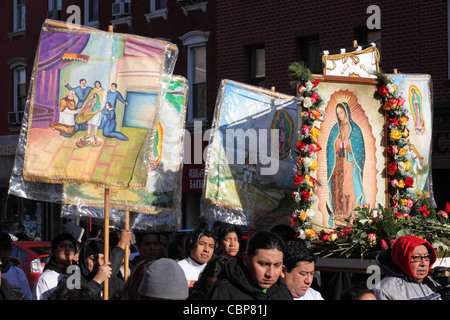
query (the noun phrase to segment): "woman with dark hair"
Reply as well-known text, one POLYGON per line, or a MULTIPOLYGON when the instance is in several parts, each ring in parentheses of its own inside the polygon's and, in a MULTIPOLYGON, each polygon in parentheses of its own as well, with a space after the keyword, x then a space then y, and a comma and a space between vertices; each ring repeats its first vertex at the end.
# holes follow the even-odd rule
POLYGON ((218 279, 208 293, 205 299, 216 300, 293 300, 292 296, 286 286, 281 282, 280 275, 282 270, 283 260, 283 243, 279 236, 269 231, 260 231, 252 236, 248 243, 246 252, 243 253, 242 258, 230 259, 219 274, 218 279))
POLYGON ((241 246, 242 236, 242 232, 238 226, 230 224, 225 225, 221 226, 218 232, 218 237, 219 253, 229 258, 234 258, 239 254, 241 246))

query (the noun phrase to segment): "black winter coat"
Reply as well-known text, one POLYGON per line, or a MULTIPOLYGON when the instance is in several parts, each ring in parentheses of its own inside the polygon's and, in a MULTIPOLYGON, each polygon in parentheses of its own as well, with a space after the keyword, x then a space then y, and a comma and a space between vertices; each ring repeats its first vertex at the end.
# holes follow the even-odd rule
POLYGON ((241 259, 234 258, 229 260, 219 274, 218 279, 211 288, 206 296, 206 300, 293 300, 293 298, 287 287, 282 283, 280 279, 265 292, 260 288, 256 287, 250 283, 246 275, 246 269, 241 259))

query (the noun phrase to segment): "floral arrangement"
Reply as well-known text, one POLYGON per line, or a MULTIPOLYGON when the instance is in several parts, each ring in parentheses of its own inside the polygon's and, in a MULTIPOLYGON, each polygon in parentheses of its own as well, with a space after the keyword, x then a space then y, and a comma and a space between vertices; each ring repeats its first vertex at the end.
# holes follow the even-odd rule
POLYGON ((316 237, 316 232, 313 228, 312 221, 314 219, 315 213, 311 207, 315 201, 319 201, 316 195, 316 188, 319 182, 316 180, 317 160, 316 152, 322 149, 317 143, 317 138, 321 131, 315 125, 316 121, 323 122, 324 111, 321 107, 322 101, 318 93, 318 88, 319 80, 313 78, 312 74, 308 68, 302 63, 294 62, 289 67, 289 75, 299 81, 298 92, 298 104, 302 111, 300 114, 301 124, 299 124, 299 139, 297 143, 298 153, 298 157, 297 162, 294 167, 294 183, 298 189, 291 194, 297 204, 297 209, 292 212, 291 217, 292 226, 298 223, 297 236, 298 239, 310 244, 312 238, 316 237))
POLYGON ((298 189, 291 194, 297 204, 297 208, 291 215, 292 226, 298 224, 296 240, 305 242, 320 257, 372 258, 379 252, 389 247, 393 239, 409 234, 421 237, 433 244, 442 257, 450 254, 450 227, 449 222, 450 204, 447 203, 445 210, 436 211, 428 199, 418 200, 413 188, 414 180, 410 169, 412 165, 407 156, 409 149, 409 140, 408 119, 404 105, 405 100, 401 97, 390 79, 381 72, 374 73, 378 80, 377 95, 382 100, 387 119, 387 143, 390 204, 385 207, 379 204, 375 209, 367 205, 355 208, 356 215, 345 220, 345 225, 332 230, 316 232, 313 227, 314 211, 311 206, 317 201, 316 188, 320 183, 316 180, 317 160, 316 152, 322 149, 317 143, 317 137, 321 132, 315 125, 316 121, 323 122, 324 110, 320 108, 322 102, 317 87, 319 80, 313 78, 312 73, 301 62, 289 65, 289 75, 298 80, 298 104, 302 111, 300 115, 298 150, 298 158, 294 168, 294 184, 298 189))
POLYGON ((405 100, 399 94, 397 88, 386 75, 380 71, 374 73, 378 80, 378 95, 384 102, 383 107, 387 115, 387 129, 388 143, 387 147, 388 159, 388 165, 387 172, 389 179, 389 192, 394 211, 401 215, 407 215, 410 211, 414 203, 414 200, 417 196, 414 190, 414 181, 412 173, 412 163, 408 160, 409 148, 409 139, 408 118, 404 104, 405 100))
POLYGON ((430 205, 429 200, 424 200, 424 204, 416 210, 411 211, 412 215, 400 215, 391 207, 384 208, 380 205, 376 208, 371 208, 367 205, 362 206, 355 209, 357 213, 355 218, 351 221, 347 219, 347 226, 330 232, 321 231, 319 234, 319 241, 315 242, 313 248, 318 256, 325 257, 366 258, 373 258, 381 251, 390 247, 392 240, 405 235, 412 235, 420 237, 432 243, 437 252, 439 257, 447 257, 450 253, 450 227, 449 220, 450 206, 449 202, 444 210, 437 211, 430 205))

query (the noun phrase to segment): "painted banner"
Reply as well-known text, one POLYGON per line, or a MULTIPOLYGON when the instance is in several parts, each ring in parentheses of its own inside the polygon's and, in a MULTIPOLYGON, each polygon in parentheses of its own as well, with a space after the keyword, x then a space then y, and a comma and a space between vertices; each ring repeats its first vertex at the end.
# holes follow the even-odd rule
POLYGON ((325 228, 332 228, 346 224, 345 219, 350 218, 354 215, 354 208, 367 204, 374 208, 378 204, 384 205, 386 201, 386 182, 385 169, 386 165, 385 118, 380 101, 373 98, 377 88, 375 80, 347 77, 317 76, 321 80, 318 86, 319 93, 323 101, 325 113, 323 123, 316 123, 320 130, 317 142, 321 148, 317 153, 317 161, 318 165, 317 176, 319 183, 317 194, 318 200, 315 205, 314 209, 316 213, 314 223, 325 228))
POLYGON ((210 141, 207 151, 205 179, 202 197, 202 216, 212 221, 221 221, 245 226, 263 225, 265 221, 289 223, 290 214, 297 206, 290 194, 294 191, 293 178, 293 167, 296 163, 295 150, 297 139, 297 127, 298 117, 296 97, 280 94, 273 91, 228 80, 223 80, 219 89, 210 141))
POLYGON ((322 55, 323 69, 323 74, 325 75, 344 76, 370 78, 376 78, 371 72, 379 71, 380 54, 376 46, 372 46, 365 49, 348 52, 344 52, 337 54, 330 55, 326 54, 322 55))
MULTIPOLYGON (((113 214, 124 216, 116 210, 126 210, 143 215, 134 219, 134 229, 145 229, 157 225, 172 226, 175 230, 181 227, 181 202, 184 143, 186 108, 188 87, 186 78, 179 76, 173 76, 164 100, 161 106, 157 133, 152 146, 151 159, 148 168, 148 176, 145 189, 111 189, 110 206, 113 210, 113 214)), ((63 216, 70 215, 92 216, 100 218, 98 212, 102 213, 101 210, 96 210, 92 207, 102 207, 104 203, 104 189, 92 184, 64 184, 64 205, 62 209, 63 216)))
POLYGON ((24 180, 37 182, 60 183, 94 183, 103 187, 143 188, 146 184, 148 173, 148 165, 151 161, 151 146, 158 130, 158 119, 160 104, 165 95, 172 74, 178 51, 176 46, 167 42, 138 36, 80 28, 70 25, 59 27, 47 22, 42 28, 33 73, 26 144, 23 171, 24 180))
POLYGON ((409 131, 409 144, 407 147, 408 160, 412 163, 414 184, 415 191, 418 197, 423 196, 429 196, 433 197, 431 183, 432 185, 431 174, 431 154, 432 132, 432 81, 430 75, 422 74, 389 74, 389 76, 405 101, 404 105, 408 111, 407 115, 409 119, 408 125, 409 131))

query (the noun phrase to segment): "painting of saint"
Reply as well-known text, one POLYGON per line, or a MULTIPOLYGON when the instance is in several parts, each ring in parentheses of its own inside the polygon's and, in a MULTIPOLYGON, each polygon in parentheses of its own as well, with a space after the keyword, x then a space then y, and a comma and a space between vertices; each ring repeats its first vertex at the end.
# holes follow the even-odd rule
POLYGON ((333 229, 342 225, 346 225, 346 219, 353 219, 355 215, 355 209, 360 206, 367 205, 373 208, 379 203, 384 203, 386 186, 383 174, 385 167, 385 153, 383 133, 385 125, 384 115, 380 111, 380 103, 372 96, 377 87, 367 80, 363 83, 358 80, 337 82, 324 80, 319 83, 319 91, 325 104, 324 120, 320 125, 320 134, 316 142, 321 148, 317 153, 317 179, 320 184, 317 190, 317 213, 315 223, 319 224, 325 228, 333 229))
POLYGON ((274 116, 272 124, 272 129, 279 129, 279 150, 280 158, 284 158, 288 156, 290 151, 290 147, 292 140, 293 132, 292 127, 293 129, 293 120, 287 112, 280 110, 274 116))
POLYGON ((349 105, 345 102, 339 102, 335 108, 337 122, 333 127, 330 133, 327 146, 327 182, 329 186, 332 213, 330 219, 330 223, 332 223, 333 214, 337 216, 350 216, 353 209, 366 203, 363 187, 363 177, 365 161, 365 152, 364 139, 360 127, 352 120, 349 105))
POLYGON ((409 94, 409 99, 411 111, 412 117, 413 115, 414 125, 415 131, 420 135, 424 133, 425 129, 425 125, 423 116, 422 107, 422 96, 419 90, 415 85, 411 85, 410 87, 409 94))

